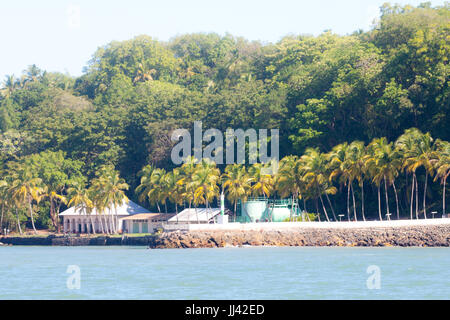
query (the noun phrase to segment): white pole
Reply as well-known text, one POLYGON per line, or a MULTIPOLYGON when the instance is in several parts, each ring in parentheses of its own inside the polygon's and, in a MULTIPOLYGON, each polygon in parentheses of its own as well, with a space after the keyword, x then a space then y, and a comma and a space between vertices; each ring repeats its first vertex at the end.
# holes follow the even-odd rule
POLYGON ((223 191, 222 191, 220 199, 221 201, 221 214, 223 217, 225 209, 224 201, 225 199, 224 200, 224 195, 223 191))

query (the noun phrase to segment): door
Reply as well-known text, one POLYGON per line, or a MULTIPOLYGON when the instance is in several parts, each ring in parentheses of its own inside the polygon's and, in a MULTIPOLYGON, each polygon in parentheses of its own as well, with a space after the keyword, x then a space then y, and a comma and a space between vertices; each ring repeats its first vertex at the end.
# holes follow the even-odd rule
POLYGON ((148 233, 148 222, 143 222, 142 227, 142 233, 148 233))
POLYGON ((133 222, 133 233, 139 233, 139 223, 137 222, 133 222))

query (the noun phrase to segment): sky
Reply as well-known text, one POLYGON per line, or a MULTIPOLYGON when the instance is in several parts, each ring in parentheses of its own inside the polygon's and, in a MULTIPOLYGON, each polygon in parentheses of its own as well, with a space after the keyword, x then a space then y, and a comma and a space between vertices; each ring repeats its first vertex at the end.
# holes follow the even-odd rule
MULTIPOLYGON (((57 71, 79 76, 96 49, 114 40, 127 40, 144 33, 164 42, 179 34, 198 32, 215 32, 223 35, 228 32, 236 36, 242 36, 250 40, 259 40, 263 42, 275 42, 289 34, 308 34, 317 35, 328 29, 343 36, 359 29, 369 30, 373 20, 379 16, 379 7, 387 0, 190 0, 38 0, 20 0, 10 1, 2 0, 0 4, 0 27, 2 31, 2 46, 0 50, 0 82, 4 80, 6 75, 14 74, 18 77, 27 66, 34 64, 47 71, 57 71)), ((394 0, 395 3, 417 5, 426 0, 394 0)), ((433 6, 444 4, 445 0, 430 1, 433 6)))

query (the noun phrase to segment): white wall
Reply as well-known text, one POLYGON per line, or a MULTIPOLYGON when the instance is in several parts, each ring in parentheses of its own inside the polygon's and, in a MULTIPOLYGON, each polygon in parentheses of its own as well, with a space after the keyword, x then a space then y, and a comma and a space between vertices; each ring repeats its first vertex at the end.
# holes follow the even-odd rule
POLYGON ((214 224, 168 224, 162 225, 165 231, 187 230, 188 231, 216 231, 231 230, 243 231, 247 230, 251 231, 272 230, 286 230, 312 228, 331 229, 364 228, 377 228, 384 227, 388 228, 397 227, 418 226, 441 225, 450 225, 450 218, 438 218, 432 219, 383 221, 350 222, 283 222, 261 223, 242 223, 214 224))

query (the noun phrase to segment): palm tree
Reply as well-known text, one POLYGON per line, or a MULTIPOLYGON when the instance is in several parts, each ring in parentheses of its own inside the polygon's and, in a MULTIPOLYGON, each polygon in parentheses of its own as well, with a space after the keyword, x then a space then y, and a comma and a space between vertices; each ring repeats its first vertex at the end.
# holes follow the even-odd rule
POLYGON ((410 204, 410 218, 412 221, 413 217, 414 191, 416 191, 416 219, 418 215, 418 198, 417 194, 418 192, 418 188, 416 188, 417 180, 416 175, 416 171, 413 166, 410 165, 412 158, 416 157, 417 153, 417 143, 418 137, 422 133, 417 129, 414 128, 405 130, 404 134, 399 137, 395 143, 396 148, 401 152, 403 156, 402 167, 405 171, 407 179, 408 173, 412 173, 413 175, 411 187, 410 204))
POLYGON ((80 183, 77 183, 68 189, 68 195, 70 199, 67 205, 72 205, 76 207, 74 209, 86 212, 90 217, 93 232, 95 235, 95 225, 92 218, 91 214, 94 208, 94 204, 90 197, 89 191, 80 183))
POLYGON ((402 163, 402 159, 398 150, 394 148, 392 143, 387 142, 386 138, 379 138, 373 140, 369 146, 370 151, 366 160, 366 164, 372 176, 373 182, 378 186, 379 211, 380 221, 381 219, 380 186, 382 181, 384 181, 386 202, 386 213, 388 220, 390 219, 388 191, 389 186, 393 186, 395 194, 397 207, 397 217, 399 220, 399 209, 397 192, 395 186, 395 179, 398 175, 402 163))
POLYGON ((136 189, 136 193, 140 194, 138 199, 143 202, 148 200, 151 205, 156 205, 159 213, 161 212, 159 205, 159 202, 163 199, 161 193, 161 187, 164 182, 164 177, 165 173, 166 173, 164 169, 155 168, 151 165, 146 165, 139 174, 140 178, 141 176, 140 185, 136 189))
POLYGON ((58 233, 59 233, 60 230, 59 225, 59 217, 58 219, 59 211, 59 207, 62 203, 66 204, 67 200, 65 196, 57 193, 52 187, 53 186, 48 186, 48 185, 44 187, 44 194, 47 196, 50 203, 50 216, 53 226, 58 233))
MULTIPOLYGON (((303 191, 305 187, 305 183, 303 179, 304 172, 302 162, 297 156, 287 156, 280 161, 279 171, 278 171, 276 179, 277 190, 280 194, 281 197, 292 196, 293 204, 294 206, 294 201, 299 199, 304 198, 303 191)), ((332 210, 334 218, 336 219, 336 215, 329 199, 328 195, 326 195, 332 210)), ((291 209, 291 215, 292 213, 292 207, 291 209)))
POLYGON ((350 193, 349 172, 346 171, 344 165, 348 152, 348 143, 343 143, 333 147, 332 151, 327 155, 328 162, 328 168, 331 172, 330 171, 329 178, 330 182, 334 180, 334 179, 338 179, 340 186, 344 186, 347 185, 347 218, 350 222, 350 193))
POLYGON ((1 208, 0 227, 0 234, 4 233, 3 232, 3 224, 4 214, 4 210, 8 203, 8 196, 7 192, 8 184, 5 180, 0 180, 0 198, 1 208))
POLYGON ((90 188, 88 190, 89 195, 93 203, 93 206, 99 216, 99 221, 103 218, 104 222, 104 228, 101 232, 106 232, 107 234, 114 233, 114 229, 113 220, 106 217, 106 209, 111 216, 111 206, 110 195, 107 188, 108 188, 106 177, 106 168, 101 168, 96 178, 92 180, 90 188))
POLYGON ((220 170, 216 167, 215 163, 207 159, 203 159, 200 163, 197 164, 196 169, 192 177, 192 181, 195 186, 194 197, 194 201, 197 203, 201 203, 206 205, 206 212, 208 212, 209 203, 215 198, 219 197, 219 190, 218 183, 220 179, 220 170))
POLYGON ((1 91, 1 92, 5 98, 9 98, 12 94, 17 88, 18 86, 18 82, 15 77, 14 75, 8 75, 7 74, 6 79, 3 84, 3 88, 1 91))
MULTIPOLYGON (((424 167, 425 171, 423 206, 424 218, 427 219, 426 210, 426 200, 428 181, 428 176, 434 174, 434 164, 437 160, 438 156, 433 145, 433 139, 429 133, 424 134, 415 128, 405 130, 405 133, 398 139, 396 143, 399 148, 404 154, 405 159, 404 162, 404 166, 408 171, 413 173, 413 182, 415 179, 416 186, 418 186, 416 174, 416 170, 421 167, 424 167)), ((418 188, 416 188, 416 218, 418 218, 418 188)))
POLYGON ((233 203, 234 207, 234 220, 236 220, 237 210, 237 204, 238 200, 243 201, 247 199, 251 185, 252 180, 249 176, 244 165, 238 164, 231 164, 226 166, 225 171, 222 175, 222 186, 225 192, 226 196, 229 201, 233 203))
MULTIPOLYGON (((195 201, 195 190, 196 186, 192 179, 196 169, 196 165, 198 161, 195 157, 191 156, 185 160, 181 168, 182 176, 178 183, 185 189, 183 193, 188 201, 189 207, 189 215, 192 204, 194 204, 195 208, 197 223, 199 223, 199 219, 196 205, 195 201)), ((188 217, 188 223, 190 223, 190 217, 188 217)))
POLYGON ((350 216, 350 190, 352 195, 354 218, 357 221, 356 203, 353 185, 353 181, 357 180, 362 190, 362 210, 363 220, 365 220, 364 211, 363 181, 364 177, 365 165, 364 166, 365 148, 364 143, 359 141, 354 141, 349 145, 346 143, 336 146, 329 156, 331 159, 330 164, 332 168, 334 168, 330 176, 333 178, 338 175, 340 176, 340 182, 347 186, 347 208, 348 220, 350 216))
POLYGON ((327 156, 321 153, 316 149, 309 148, 301 158, 304 164, 304 172, 303 179, 306 183, 306 188, 310 190, 311 195, 315 200, 316 208, 319 220, 320 222, 320 212, 318 208, 318 200, 320 199, 326 219, 330 222, 322 197, 323 194, 334 194, 338 191, 335 187, 330 185, 329 181, 327 156))
POLYGON ((175 205, 176 216, 178 220, 178 205, 182 205, 183 203, 184 197, 182 185, 183 184, 179 183, 182 177, 180 168, 176 168, 169 172, 167 173, 165 177, 166 182, 168 190, 169 190, 168 197, 169 201, 170 201, 175 204, 175 205))
POLYGON ((34 64, 32 65, 30 65, 24 72, 26 76, 26 81, 29 82, 34 82, 40 80, 42 77, 42 70, 39 68, 34 64))
POLYGON ((251 188, 251 193, 252 191, 253 196, 261 196, 261 195, 265 198, 269 198, 273 191, 274 181, 274 177, 269 174, 264 174, 262 170, 268 167, 260 163, 255 163, 249 168, 248 173, 252 180, 253 184, 251 188))
POLYGON ((33 201, 39 202, 43 193, 43 190, 40 185, 42 181, 38 178, 34 177, 32 173, 28 168, 17 163, 13 163, 12 176, 13 181, 10 185, 9 189, 11 196, 14 201, 16 205, 25 207, 28 206, 29 213, 31 218, 32 226, 35 234, 37 234, 34 221, 34 214, 32 206, 33 201))
POLYGON ((114 222, 113 226, 114 228, 114 232, 117 233, 118 231, 118 225, 119 221, 118 220, 117 207, 122 205, 129 202, 128 198, 125 194, 124 190, 128 190, 129 186, 122 177, 120 179, 119 173, 111 168, 106 172, 104 177, 105 181, 105 185, 107 192, 107 197, 108 201, 107 206, 108 208, 112 207, 114 209, 114 213, 115 217, 113 218, 114 222))
POLYGON ((435 144, 437 148, 439 157, 435 163, 436 175, 434 181, 435 181, 439 178, 441 179, 441 183, 443 186, 443 210, 442 212, 444 217, 446 214, 446 181, 450 174, 450 143, 446 141, 436 140, 435 144))

